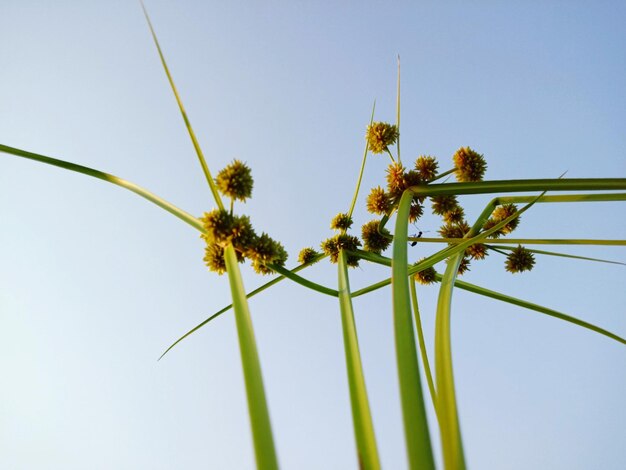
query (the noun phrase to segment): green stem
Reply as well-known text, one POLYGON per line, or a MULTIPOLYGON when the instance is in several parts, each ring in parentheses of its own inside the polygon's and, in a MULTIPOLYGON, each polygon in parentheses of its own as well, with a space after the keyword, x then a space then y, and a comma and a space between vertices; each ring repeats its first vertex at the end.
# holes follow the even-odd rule
POLYGON ((259 358, 245 291, 239 268, 235 251, 232 245, 228 245, 224 250, 224 256, 230 285, 238 336, 241 357, 255 452, 257 467, 264 470, 278 469, 278 463, 275 451, 273 436, 265 394, 259 358))
POLYGON ((398 158, 398 163, 402 164, 401 163, 400 150, 400 57, 398 54, 397 61, 397 86, 396 109, 396 125, 398 133, 398 137, 396 143, 397 152, 398 158))
POLYGON ((408 268, 407 253, 408 220, 410 207, 413 195, 410 191, 405 191, 399 203, 394 237, 392 265, 392 287, 393 309, 396 355, 399 377, 401 401, 409 466, 411 470, 424 469, 435 469, 424 402, 411 315, 407 272, 408 268))
POLYGON ((380 469, 380 465, 369 405, 362 368, 350 291, 345 251, 339 252, 338 271, 339 298, 349 387, 354 429, 360 468, 369 470, 380 469))
MULTIPOLYGON (((367 158, 368 150, 368 143, 366 143, 361 166, 354 195, 348 212, 348 216, 351 217, 353 213, 356 203, 358 196, 366 162, 367 158)), ((370 121, 370 126, 372 125, 375 111, 376 102, 374 100, 370 121)))
POLYGON ((415 280, 412 275, 410 278, 410 290, 412 306, 417 329, 420 352, 425 371, 425 375, 427 380, 433 406, 436 413, 437 409, 437 401, 436 392, 433 380, 424 337, 418 303, 416 289, 415 280))
MULTIPOLYGON (((591 245, 614 246, 622 246, 626 245, 626 240, 591 239, 537 239, 515 238, 494 239, 486 238, 483 243, 496 244, 507 244, 546 245, 591 245)), ((467 238, 421 238, 409 237, 409 241, 417 241, 427 243, 436 243, 457 244, 466 242, 467 238)))
POLYGON ((428 182, 430 184, 451 174, 455 172, 457 170, 454 168, 452 168, 436 176, 428 182))
POLYGON ((452 362, 450 324, 452 290, 459 265, 463 257, 463 253, 458 253, 448 260, 447 268, 441 282, 437 307, 435 335, 435 366, 438 398, 437 407, 441 438, 444 467, 449 470, 462 470, 466 468, 459 422, 456 401, 452 362))

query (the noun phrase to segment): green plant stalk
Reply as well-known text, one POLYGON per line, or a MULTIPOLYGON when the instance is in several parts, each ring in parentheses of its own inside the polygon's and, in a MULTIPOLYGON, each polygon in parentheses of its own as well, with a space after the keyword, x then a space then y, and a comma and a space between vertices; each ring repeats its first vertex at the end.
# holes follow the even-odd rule
MULTIPOLYGON (((556 252, 533 249, 526 248, 527 251, 532 253, 550 256, 561 257, 580 260, 592 261, 611 264, 626 265, 626 263, 596 258, 580 256, 556 252)), ((489 249, 493 250, 505 255, 508 254, 503 250, 509 251, 517 250, 517 246, 504 246, 494 247, 490 245, 484 245, 489 249)))
MULTIPOLYGON (((353 198, 350 207, 348 211, 348 216, 351 218, 356 204, 364 170, 367 158, 368 150, 369 147, 367 142, 366 142, 360 170, 353 198)), ((370 121, 370 126, 372 125, 376 106, 376 102, 374 100, 370 121)))
POLYGON ((373 426, 362 368, 350 291, 345 251, 341 250, 339 254, 338 265, 339 298, 345 354, 354 428, 358 455, 359 467, 367 470, 380 469, 380 465, 373 426))
POLYGON ((425 409, 411 315, 407 271, 408 267, 407 254, 408 219, 411 201, 413 197, 412 192, 407 190, 403 193, 398 209, 393 246, 392 271, 392 288, 393 310, 396 356, 399 378, 402 411, 409 464, 409 468, 413 470, 422 469, 435 469, 434 461, 425 409))
POLYGON ((151 34, 159 55, 162 65, 173 92, 186 127, 195 150, 200 164, 214 199, 219 208, 223 210, 224 206, 216 186, 203 154, 202 150, 196 137, 174 82, 161 49, 159 42, 147 11, 143 2, 140 0, 141 5, 150 30, 151 34))
POLYGON ((483 194, 505 192, 557 191, 563 191, 572 190, 577 191, 600 190, 626 190, 626 178, 599 178, 595 179, 536 179, 502 180, 474 182, 433 184, 413 186, 409 188, 416 196, 452 195, 483 194))
POLYGON ((397 59, 397 85, 396 108, 396 125, 398 133, 398 137, 396 143, 398 161, 401 165, 400 146, 400 80, 401 76, 400 61, 400 57, 398 54, 397 59))
POLYGON ((224 257, 232 296, 245 384, 248 400, 248 405, 251 423, 257 467, 264 470, 278 469, 278 463, 275 451, 273 436, 265 394, 259 359, 249 310, 246 295, 238 265, 235 249, 230 244, 224 248, 224 257))
MULTIPOLYGON (((538 239, 516 238, 494 239, 489 238, 484 240, 485 243, 494 244, 508 244, 512 243, 516 244, 533 245, 587 245, 610 246, 622 246, 626 245, 626 240, 591 239, 538 239)), ((436 243, 457 244, 467 242, 466 238, 423 238, 409 237, 408 240, 426 243, 436 243)))
POLYGON ((466 468, 457 409, 453 373, 451 347, 450 326, 452 290, 459 265, 463 257, 462 251, 450 258, 444 275, 442 279, 437 306, 435 336, 435 365, 437 389, 437 406, 444 466, 448 470, 462 470, 466 468))
POLYGON ((410 288, 411 302, 417 329, 419 346, 426 377, 432 402, 435 412, 437 412, 437 397, 430 366, 425 341, 418 304, 415 280, 413 276, 410 276, 410 288))
POLYGON ((266 266, 285 277, 301 285, 310 289, 330 296, 337 297, 338 295, 338 291, 319 284, 299 276, 293 272, 286 269, 280 266, 274 264, 270 264, 266 266))
POLYGON ((43 163, 79 173, 99 179, 108 182, 126 189, 157 205, 199 231, 204 233, 204 229, 201 221, 195 217, 147 190, 133 183, 116 176, 85 166, 19 149, 0 144, 0 151, 9 154, 43 163))

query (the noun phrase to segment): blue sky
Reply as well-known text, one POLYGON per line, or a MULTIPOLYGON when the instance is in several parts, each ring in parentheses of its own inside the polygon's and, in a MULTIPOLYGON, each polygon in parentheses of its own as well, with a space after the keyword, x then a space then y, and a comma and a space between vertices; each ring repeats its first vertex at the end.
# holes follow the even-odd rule
MULTIPOLYGON (((202 147, 214 173, 236 157, 249 163, 256 181, 252 200, 238 210, 250 214, 256 227, 283 241, 293 266, 300 247, 317 245, 330 234, 329 219, 349 206, 364 145, 363 136, 375 98, 377 120, 393 121, 395 114, 396 55, 402 58, 402 156, 407 162, 421 154, 435 155, 446 169, 456 148, 468 145, 486 155, 489 179, 573 177, 617 177, 626 175, 625 6, 620 2, 477 3, 447 2, 180 2, 148 1, 147 6, 202 147)), ((10 469, 92 469, 252 468, 253 457, 234 322, 227 314, 193 336, 160 362, 155 359, 178 336, 229 302, 227 280, 205 271, 202 242, 191 228, 128 192, 96 180, 0 154, 0 371, 0 467, 10 469)), ((0 7, 0 143, 88 165, 138 183, 195 215, 212 208, 210 196, 160 65, 139 6, 136 2, 46 2, 5 0, 0 7)), ((556 320, 459 291, 453 294, 453 349, 461 423, 469 467, 479 469, 625 469, 626 350, 615 342, 556 320)), ((356 468, 338 305, 336 300, 284 283, 250 302, 279 456, 283 469, 356 468)), ((504 272, 503 259, 495 254, 473 267, 464 280, 543 304, 626 336, 624 267, 539 256, 533 272, 515 276, 504 272)), ((380 454, 385 469, 406 468, 394 356, 389 289, 355 300, 359 338, 380 454)), ((625 238, 624 205, 608 203, 532 207, 516 233, 521 237, 625 238)), ((384 182, 385 159, 374 155, 368 160, 355 225, 369 221, 363 201, 369 188, 384 182)), ((626 261, 623 247, 562 247, 565 252, 626 261)), ((436 288, 418 290, 431 349, 436 288)), ((383 268, 366 265, 350 273, 355 288, 386 277, 383 268)), ((310 277, 332 287, 337 282, 334 265, 311 268, 310 277)), ((474 196, 463 200, 467 212, 475 218, 489 198, 474 196)), ((440 223, 428 215, 414 228, 434 234, 440 223)), ((249 290, 266 281, 245 267, 244 281, 249 290)), ((432 250, 419 244, 410 254, 416 260, 432 250)))

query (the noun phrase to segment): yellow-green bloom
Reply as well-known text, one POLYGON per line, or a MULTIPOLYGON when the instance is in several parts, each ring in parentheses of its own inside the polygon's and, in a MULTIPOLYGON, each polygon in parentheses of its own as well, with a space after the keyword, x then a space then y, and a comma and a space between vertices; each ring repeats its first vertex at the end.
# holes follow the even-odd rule
POLYGON ((391 243, 391 233, 384 227, 381 234, 378 229, 380 222, 379 220, 372 220, 362 226, 362 237, 364 244, 364 250, 379 254, 388 248, 391 243))
POLYGON ((382 153, 388 149, 388 146, 395 144, 398 138, 399 134, 397 126, 382 122, 375 122, 367 127, 366 138, 370 150, 375 154, 382 153))
POLYGON ((318 255, 319 257, 319 253, 311 247, 306 247, 308 248, 303 248, 300 252, 298 256, 298 261, 300 264, 304 264, 311 263, 318 255))
POLYGON ((234 161, 219 172, 216 179, 216 183, 219 190, 223 195, 232 199, 244 201, 251 196, 253 185, 253 180, 250 168, 242 162, 235 159, 234 161))
MULTIPOLYGON (((346 234, 339 234, 322 242, 321 247, 325 254, 329 255, 331 263, 337 263, 338 261, 339 253, 341 250, 354 251, 361 246, 360 240, 354 236, 346 234)), ((347 260, 347 265, 353 267, 357 267, 359 260, 358 256, 352 255, 348 255, 347 260)))
POLYGON ((484 157, 473 150, 469 147, 462 147, 457 150, 453 157, 453 161, 455 166, 455 173, 456 177, 459 182, 473 182, 482 180, 487 167, 484 157))
POLYGON ((506 271, 514 273, 529 271, 534 267, 535 262, 534 255, 528 250, 520 245, 514 249, 508 254, 505 266, 506 271))
POLYGON ((332 219, 331 224, 331 228, 337 230, 344 230, 342 231, 348 230, 351 226, 353 222, 352 218, 348 214, 344 213, 339 213, 332 219))
POLYGON ((389 195, 379 186, 375 188, 372 188, 366 200, 367 210, 371 213, 379 215, 385 215, 391 209, 392 205, 389 195))
POLYGON ((437 174, 438 164, 435 158, 430 156, 419 156, 416 161, 415 168, 418 173, 423 181, 429 181, 435 178, 437 174))
MULTIPOLYGON (((417 282, 423 285, 433 284, 436 280, 436 270, 432 266, 415 273, 414 278, 417 282)), ((419 264, 420 261, 415 264, 419 264)))

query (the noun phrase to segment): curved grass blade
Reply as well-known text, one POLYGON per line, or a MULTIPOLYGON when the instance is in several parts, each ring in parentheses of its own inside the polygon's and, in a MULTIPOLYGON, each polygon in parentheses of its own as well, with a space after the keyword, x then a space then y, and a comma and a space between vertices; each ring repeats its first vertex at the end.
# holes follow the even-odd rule
POLYGON ((437 396, 433 380, 424 337, 418 303, 414 276, 410 276, 410 288, 411 302, 417 329, 419 346, 426 377, 433 406, 437 413, 437 396))
POLYGON ((235 250, 231 244, 224 248, 224 257, 230 285, 240 350, 250 418, 257 466, 260 469, 277 470, 278 466, 269 414, 265 394, 259 358, 246 296, 239 268, 235 250))
MULTIPOLYGON (((582 327, 600 334, 626 345, 626 339, 590 323, 552 309, 517 298, 503 294, 463 281, 455 280, 455 286, 461 289, 498 300, 522 307, 557 318, 582 327)), ((442 276, 437 273, 436 277, 438 281, 442 281, 442 276)))
POLYGON ((398 132, 398 136, 396 142, 397 153, 398 161, 401 165, 400 146, 400 77, 401 79, 400 71, 401 73, 400 66, 400 56, 398 53, 397 60, 397 86, 396 109, 396 125, 398 132))
MULTIPOLYGON (((160 360, 177 345, 186 338, 200 329, 211 321, 232 308, 232 303, 212 315, 180 337, 165 350, 157 360, 160 360)), ((275 278, 251 292, 246 294, 246 298, 250 298, 285 279, 286 277, 281 275, 275 278)), ((307 267, 328 256, 325 254, 320 254, 308 263, 300 265, 290 271, 292 274, 307 267)))
POLYGON ((178 105, 181 114, 193 145, 204 174, 214 199, 219 208, 223 210, 224 206, 216 186, 192 127, 168 67, 149 16, 144 4, 142 0, 140 0, 141 5, 161 61, 163 67, 178 105))
POLYGON ((335 290, 306 279, 302 277, 297 275, 290 271, 280 266, 272 264, 266 265, 276 272, 289 279, 303 286, 318 292, 335 297, 337 297, 339 293, 335 290))
POLYGON ((396 356, 399 377, 401 401, 407 451, 410 469, 435 469, 434 461, 425 409, 411 315, 407 272, 408 268, 407 253, 408 220, 410 207, 413 195, 410 191, 405 191, 399 203, 394 234, 392 266, 392 288, 393 310, 396 356))
POLYGON ((380 465, 374 432, 361 361, 349 285, 346 258, 346 254, 343 250, 339 252, 338 267, 339 297, 346 362, 354 428, 360 468, 369 470, 380 469, 380 465))
POLYGON ((43 163, 76 172, 108 182, 124 188, 144 198, 170 213, 199 231, 204 233, 204 228, 200 220, 149 191, 133 183, 118 177, 89 167, 15 148, 0 144, 0 151, 9 154, 43 163))

